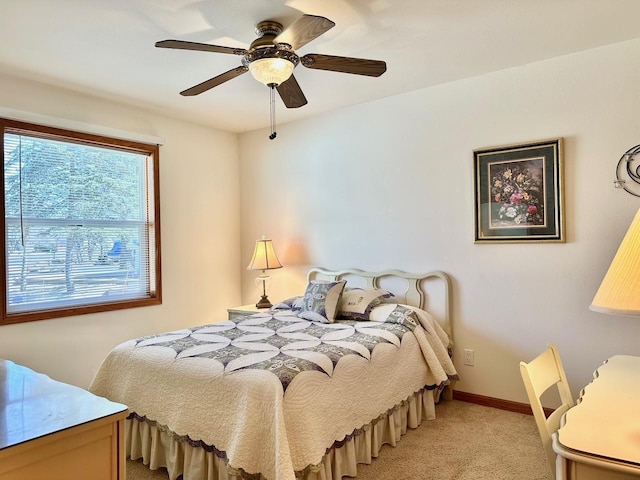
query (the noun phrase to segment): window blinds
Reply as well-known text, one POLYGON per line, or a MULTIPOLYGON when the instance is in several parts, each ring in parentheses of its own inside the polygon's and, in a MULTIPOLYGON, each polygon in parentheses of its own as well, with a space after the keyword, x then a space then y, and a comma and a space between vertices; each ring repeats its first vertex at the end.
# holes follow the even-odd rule
POLYGON ((6 304, 8 314, 91 305, 152 297, 155 289, 155 238, 152 158, 137 152, 15 133, 4 133, 6 304))

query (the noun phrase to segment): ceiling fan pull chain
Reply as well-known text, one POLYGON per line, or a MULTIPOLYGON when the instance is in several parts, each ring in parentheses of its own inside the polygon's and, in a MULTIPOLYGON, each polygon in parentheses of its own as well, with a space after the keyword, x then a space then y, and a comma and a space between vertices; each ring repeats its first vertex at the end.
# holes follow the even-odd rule
POLYGON ((275 130, 275 90, 276 84, 274 83, 269 84, 270 90, 270 120, 271 134, 269 135, 269 139, 272 140, 276 138, 277 134, 275 130))

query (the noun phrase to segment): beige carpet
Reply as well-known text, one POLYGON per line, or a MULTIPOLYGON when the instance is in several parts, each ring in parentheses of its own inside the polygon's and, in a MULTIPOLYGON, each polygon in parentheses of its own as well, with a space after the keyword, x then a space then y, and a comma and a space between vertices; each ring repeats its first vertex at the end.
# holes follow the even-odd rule
MULTIPOLYGON (((454 400, 444 401, 436 407, 437 420, 423 423, 420 428, 408 431, 396 447, 385 446, 371 465, 359 465, 357 480, 402 480, 407 479, 432 480, 552 480, 551 474, 534 421, 532 416, 499 410, 454 400)), ((166 470, 152 472, 140 462, 127 461, 127 480, 168 480, 166 470)))

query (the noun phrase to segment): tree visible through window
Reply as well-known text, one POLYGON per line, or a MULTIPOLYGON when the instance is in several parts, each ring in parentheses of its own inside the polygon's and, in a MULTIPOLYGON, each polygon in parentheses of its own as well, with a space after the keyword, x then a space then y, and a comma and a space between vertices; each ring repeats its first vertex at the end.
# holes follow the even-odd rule
POLYGON ((2 323, 10 323, 160 303, 159 213, 158 196, 158 147, 4 120, 0 120, 3 127, 4 182, 4 235, 5 294, 2 323))

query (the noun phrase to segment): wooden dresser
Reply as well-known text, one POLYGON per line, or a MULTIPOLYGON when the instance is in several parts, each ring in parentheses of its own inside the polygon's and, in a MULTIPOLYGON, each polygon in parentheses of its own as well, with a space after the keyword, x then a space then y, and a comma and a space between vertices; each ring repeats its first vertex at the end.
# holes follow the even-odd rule
POLYGON ((81 388, 59 382, 10 361, 0 359, 0 480, 126 480, 124 446, 124 421, 127 414, 127 407, 92 394, 81 388))

